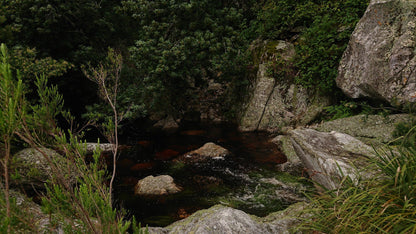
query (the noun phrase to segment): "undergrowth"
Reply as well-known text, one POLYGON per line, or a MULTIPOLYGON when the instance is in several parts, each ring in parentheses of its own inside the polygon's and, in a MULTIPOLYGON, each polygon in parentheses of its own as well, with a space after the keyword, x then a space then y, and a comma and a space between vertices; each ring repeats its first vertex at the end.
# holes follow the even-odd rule
POLYGON ((353 182, 347 178, 343 180, 340 190, 328 190, 321 194, 315 196, 311 196, 312 206, 306 211, 313 215, 309 219, 305 219, 298 229, 303 230, 308 232, 313 231, 325 233, 416 233, 416 150, 414 146, 401 145, 389 150, 376 150, 375 164, 379 167, 380 174, 370 179, 360 181, 358 184, 353 182))

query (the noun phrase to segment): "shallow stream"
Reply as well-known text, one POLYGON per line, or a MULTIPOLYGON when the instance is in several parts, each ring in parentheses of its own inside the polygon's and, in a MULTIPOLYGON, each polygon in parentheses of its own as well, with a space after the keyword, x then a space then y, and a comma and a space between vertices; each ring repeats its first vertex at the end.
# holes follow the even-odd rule
POLYGON ((118 171, 115 189, 115 197, 117 204, 127 210, 128 216, 134 215, 142 224, 153 226, 165 226, 175 221, 186 217, 198 210, 206 208, 219 203, 226 204, 230 206, 258 216, 264 216, 272 212, 280 210, 300 199, 298 195, 306 188, 297 178, 275 171, 276 165, 286 161, 285 156, 280 152, 275 144, 270 142, 271 136, 266 133, 240 133, 235 126, 225 125, 194 125, 182 126, 180 130, 173 134, 152 133, 142 134, 136 139, 129 139, 127 143, 129 147, 123 150, 117 163, 118 171), (149 175, 171 175, 176 183, 183 188, 182 192, 172 195, 149 198, 134 195, 134 187, 137 181, 149 175), (205 163, 197 163, 189 165, 176 161, 177 157, 202 146, 208 142, 213 142, 231 151, 232 155, 223 159, 211 160, 205 163))

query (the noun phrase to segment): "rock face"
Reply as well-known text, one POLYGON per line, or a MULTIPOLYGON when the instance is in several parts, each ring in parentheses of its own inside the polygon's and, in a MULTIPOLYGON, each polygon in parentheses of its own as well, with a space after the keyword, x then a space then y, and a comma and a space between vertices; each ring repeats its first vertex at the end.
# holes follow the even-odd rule
POLYGON ((416 101, 416 59, 415 55, 416 39, 415 33, 416 27, 416 1, 410 0, 372 0, 364 15, 357 25, 346 50, 342 58, 339 68, 339 74, 336 81, 338 86, 349 96, 353 98, 364 97, 368 97, 385 100, 395 105, 416 101))
POLYGON ((135 193, 136 195, 147 196, 154 196, 165 195, 174 194, 179 192, 183 190, 182 189, 174 183, 174 181, 172 177, 168 175, 161 175, 156 177, 152 176, 148 176, 141 180, 139 180, 135 187, 135 193))
MULTIPOLYGON (((52 170, 51 163, 58 165, 66 165, 67 161, 59 154, 53 150, 45 148, 39 149, 46 154, 49 160, 41 153, 37 150, 33 148, 29 148, 22 150, 15 154, 11 166, 12 170, 17 170, 20 176, 12 182, 24 186, 42 188, 47 181, 53 173, 61 173, 62 171, 57 172, 52 170)), ((69 178, 75 182, 75 175, 71 174, 71 170, 69 178)))
POLYGON ((372 148, 357 139, 346 134, 335 132, 327 133, 318 131, 311 129, 306 129, 302 130, 294 130, 289 133, 295 150, 298 156, 302 161, 312 179, 328 189, 335 189, 339 187, 340 180, 345 176, 349 176, 354 182, 360 176, 365 177, 374 176, 374 170, 369 169, 370 165, 370 158, 374 157, 374 152, 372 148))
POLYGON ((297 203, 286 210, 288 211, 274 213, 264 218, 260 218, 249 215, 245 212, 221 205, 217 205, 208 209, 199 211, 185 219, 174 223, 165 228, 149 228, 149 233, 167 233, 171 234, 176 233, 187 233, 210 234, 222 233, 226 234, 243 233, 247 234, 270 233, 289 233, 290 228, 293 228, 299 221, 299 216, 295 217, 298 215, 305 205, 304 203, 297 203))
POLYGON ((315 96, 312 91, 304 88, 293 83, 293 77, 288 77, 272 78, 268 73, 268 64, 279 60, 287 64, 277 69, 290 69, 290 65, 291 61, 295 55, 294 45, 284 41, 258 42, 258 40, 251 50, 255 52, 254 59, 258 64, 257 78, 254 87, 253 93, 240 122, 240 129, 243 131, 265 130, 270 131, 282 131, 285 127, 290 126, 307 124, 317 116, 329 102, 328 98, 315 96))
POLYGON ((230 153, 227 149, 226 149, 214 143, 210 142, 208 142, 198 149, 185 154, 179 157, 177 160, 186 163, 194 163, 203 162, 212 159, 225 159, 223 158, 231 154, 230 153))

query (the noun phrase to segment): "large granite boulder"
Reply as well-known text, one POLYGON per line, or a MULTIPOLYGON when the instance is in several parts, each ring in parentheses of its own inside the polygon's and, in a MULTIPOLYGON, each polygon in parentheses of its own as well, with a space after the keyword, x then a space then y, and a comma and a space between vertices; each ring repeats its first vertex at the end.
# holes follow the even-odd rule
POLYGON ((270 131, 284 131, 287 126, 305 125, 315 119, 329 103, 329 99, 318 95, 313 91, 294 84, 293 75, 282 75, 286 77, 271 77, 268 71, 270 64, 275 62, 284 64, 276 70, 288 70, 292 69, 290 66, 295 55, 294 45, 284 41, 256 41, 252 46, 253 56, 258 69, 256 81, 253 85, 252 95, 246 106, 240 122, 240 129, 243 131, 265 130, 270 131))
POLYGON ((375 175, 376 172, 371 161, 375 154, 373 149, 359 140, 349 135, 336 132, 321 132, 311 129, 298 129, 289 132, 295 151, 302 162, 311 178, 318 183, 328 189, 336 189, 340 187, 340 183, 344 176, 350 177, 353 181, 358 182, 358 178, 368 178, 375 175))
POLYGON ((339 74, 336 80, 338 86, 349 96, 353 98, 368 97, 387 101, 394 105, 399 105, 405 103, 416 101, 416 61, 415 53, 416 45, 416 1, 412 0, 372 0, 362 18, 358 23, 340 63, 339 70, 339 74))
POLYGON ((14 176, 11 183, 30 188, 43 188, 45 183, 53 176, 64 176, 70 183, 74 183, 76 179, 75 170, 72 170, 74 165, 67 160, 61 155, 52 149, 44 148, 37 149, 33 148, 27 148, 16 153, 13 157, 11 165, 11 171, 17 171, 19 176, 14 176), (61 170, 63 169, 69 169, 67 170, 61 170))
POLYGON ((161 175, 156 177, 152 176, 148 176, 143 179, 139 180, 135 187, 135 192, 133 192, 137 195, 144 196, 156 196, 174 194, 179 192, 182 191, 182 188, 175 184, 174 180, 171 176, 167 175, 161 175))
POLYGON ((300 222, 300 218, 305 215, 300 213, 306 205, 305 203, 296 203, 283 211, 274 213, 266 217, 262 218, 249 215, 242 211, 221 205, 217 205, 205 210, 200 210, 187 218, 176 222, 164 228, 149 228, 149 233, 156 234, 192 233, 205 234, 215 234, 219 233, 230 234, 239 233, 252 234, 256 234, 260 233, 264 234, 271 233, 290 233, 291 228, 293 228, 300 222))

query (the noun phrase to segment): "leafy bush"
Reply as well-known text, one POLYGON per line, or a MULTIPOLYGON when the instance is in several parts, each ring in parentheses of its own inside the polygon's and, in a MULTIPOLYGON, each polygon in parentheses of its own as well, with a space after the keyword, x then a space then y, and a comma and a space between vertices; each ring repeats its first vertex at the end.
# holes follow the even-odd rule
POLYGON ((343 52, 348 44, 349 38, 356 24, 364 12, 368 4, 368 0, 334 0, 311 1, 269 0, 258 13, 258 20, 253 22, 252 27, 256 27, 259 34, 265 39, 282 39, 294 41, 297 53, 296 64, 300 74, 295 78, 295 82, 305 87, 315 88, 322 92, 334 92, 335 88, 335 79, 337 75, 337 68, 343 52))
POLYGON ((154 1, 134 0, 126 0, 122 2, 124 11, 135 19, 138 25, 137 31, 140 36, 134 46, 130 47, 131 58, 137 70, 136 78, 131 82, 138 85, 132 89, 138 90, 143 102, 148 104, 151 108, 168 112, 177 112, 184 109, 198 99, 195 89, 207 85, 207 79, 213 79, 220 83, 229 80, 235 75, 241 73, 242 68, 238 58, 247 43, 239 36, 244 26, 242 11, 229 4, 218 1, 203 0, 199 1, 178 1, 158 0, 154 1))
MULTIPOLYGON (((6 233, 15 233, 25 231, 30 232, 51 231, 54 227, 41 227, 31 221, 40 219, 29 209, 20 209, 15 199, 11 198, 8 182, 8 168, 11 155, 11 140, 18 138, 29 146, 40 152, 45 158, 50 168, 51 177, 46 186, 47 190, 42 199, 43 211, 48 214, 50 225, 56 225, 71 233, 125 233, 131 224, 131 222, 123 220, 123 213, 112 207, 111 190, 106 184, 108 177, 99 152, 95 152, 92 161, 88 163, 85 160, 85 147, 71 131, 62 130, 57 124, 56 117, 60 115, 67 118, 70 122, 74 119, 63 108, 63 99, 55 86, 47 86, 47 78, 43 76, 38 77, 36 82, 38 98, 36 102, 32 104, 25 100, 21 79, 16 79, 10 68, 9 59, 5 45, 1 44, 0 60, 0 134, 2 138, 0 151, 4 173, 0 182, 1 193, 0 202, 0 231, 6 233), (55 148, 64 158, 56 162, 49 157, 42 149, 45 145, 55 148), (3 190, 3 176, 5 185, 3 190)), ((45 216, 45 214, 36 214, 45 216)))

